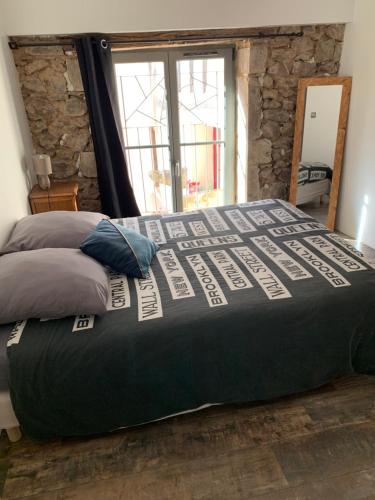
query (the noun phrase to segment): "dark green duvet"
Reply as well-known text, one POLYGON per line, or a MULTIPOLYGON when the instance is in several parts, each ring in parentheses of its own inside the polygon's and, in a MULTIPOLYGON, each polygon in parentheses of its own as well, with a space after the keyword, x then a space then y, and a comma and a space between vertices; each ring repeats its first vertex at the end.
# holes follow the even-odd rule
POLYGON ((48 321, 30 320, 7 326, 11 333, 8 343, 11 396, 16 414, 25 433, 38 438, 92 434, 143 423, 210 404, 231 403, 264 400, 317 387, 335 377, 356 372, 375 373, 375 270, 355 249, 291 205, 277 200, 262 201, 168 216, 124 219, 119 222, 155 239, 161 247, 152 265, 149 279, 135 280, 113 273, 109 275, 111 291, 107 314, 102 317, 76 317, 48 321))

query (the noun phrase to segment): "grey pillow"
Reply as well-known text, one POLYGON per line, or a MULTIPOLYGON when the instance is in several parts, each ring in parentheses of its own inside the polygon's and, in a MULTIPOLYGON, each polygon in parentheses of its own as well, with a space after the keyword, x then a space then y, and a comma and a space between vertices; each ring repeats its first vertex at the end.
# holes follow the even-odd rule
POLYGON ((59 318, 67 316, 83 314, 92 315, 99 315, 106 312, 106 305, 109 292, 108 277, 103 266, 77 249, 41 249, 8 254, 0 257, 0 324, 12 322, 30 318, 59 318))
POLYGON ((39 214, 31 215, 25 217, 18 221, 8 241, 1 251, 0 255, 8 253, 46 248, 78 248, 83 241, 101 220, 108 217, 100 213, 89 212, 59 211, 52 211, 39 214))

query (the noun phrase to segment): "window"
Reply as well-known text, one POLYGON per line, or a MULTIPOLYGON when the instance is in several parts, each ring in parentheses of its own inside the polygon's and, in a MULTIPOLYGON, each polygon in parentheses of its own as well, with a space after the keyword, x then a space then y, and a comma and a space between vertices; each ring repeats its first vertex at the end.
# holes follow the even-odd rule
POLYGON ((130 177, 140 209, 143 214, 168 213, 175 211, 188 211, 203 207, 223 205, 234 201, 234 108, 232 48, 204 50, 186 50, 146 51, 114 53, 120 111, 130 177))

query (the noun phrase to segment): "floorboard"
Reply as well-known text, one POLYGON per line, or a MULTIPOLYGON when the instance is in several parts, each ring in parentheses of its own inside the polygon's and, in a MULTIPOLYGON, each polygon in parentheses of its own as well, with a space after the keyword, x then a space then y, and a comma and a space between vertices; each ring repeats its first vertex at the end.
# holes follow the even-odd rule
POLYGON ((0 437, 0 476, 3 498, 54 500, 70 499, 79 500, 91 499, 206 500, 242 500, 254 498, 268 499, 375 499, 375 378, 368 376, 355 376, 336 380, 319 389, 298 395, 279 399, 268 403, 217 407, 133 429, 85 439, 68 439, 43 443, 24 438, 18 443, 10 445, 5 435, 0 437))

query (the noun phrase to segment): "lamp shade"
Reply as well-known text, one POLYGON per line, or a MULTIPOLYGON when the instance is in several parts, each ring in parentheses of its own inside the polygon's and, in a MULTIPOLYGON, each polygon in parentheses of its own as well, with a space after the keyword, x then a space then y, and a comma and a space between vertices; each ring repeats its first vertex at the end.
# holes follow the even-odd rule
POLYGON ((38 175, 48 175, 52 173, 52 170, 50 156, 46 154, 37 154, 33 155, 33 162, 35 173, 38 175))

